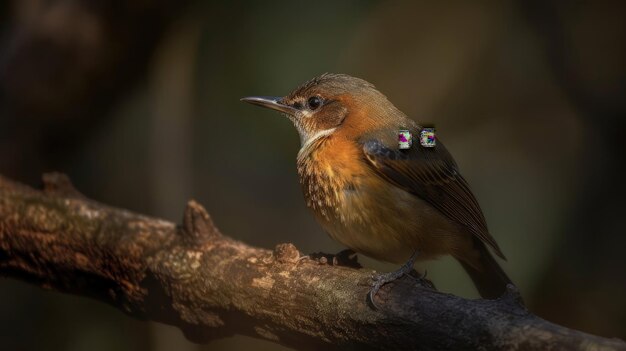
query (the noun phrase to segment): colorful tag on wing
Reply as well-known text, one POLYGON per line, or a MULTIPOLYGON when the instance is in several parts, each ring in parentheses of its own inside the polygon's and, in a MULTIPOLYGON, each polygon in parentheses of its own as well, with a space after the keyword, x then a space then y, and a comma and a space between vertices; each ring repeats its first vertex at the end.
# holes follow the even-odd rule
POLYGON ((413 139, 412 135, 409 130, 399 130, 398 139, 399 137, 399 149, 409 149, 412 145, 412 139, 413 139))
POLYGON ((424 147, 435 147, 436 143, 435 129, 433 128, 423 128, 420 134, 420 144, 424 147))

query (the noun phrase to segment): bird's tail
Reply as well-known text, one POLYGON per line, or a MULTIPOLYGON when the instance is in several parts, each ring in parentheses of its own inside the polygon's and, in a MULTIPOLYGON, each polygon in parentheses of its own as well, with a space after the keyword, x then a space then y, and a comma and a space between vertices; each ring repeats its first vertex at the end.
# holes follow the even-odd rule
POLYGON ((513 284, 510 279, 502 269, 489 250, 483 242, 475 238, 474 241, 474 249, 478 251, 477 259, 473 259, 471 264, 462 258, 457 258, 474 283, 483 299, 495 299, 500 297, 505 293, 507 284, 513 284))

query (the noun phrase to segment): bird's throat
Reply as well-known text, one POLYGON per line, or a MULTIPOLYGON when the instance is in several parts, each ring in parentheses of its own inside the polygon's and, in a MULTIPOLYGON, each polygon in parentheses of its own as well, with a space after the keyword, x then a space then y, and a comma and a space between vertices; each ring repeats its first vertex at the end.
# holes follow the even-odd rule
POLYGON ((335 132, 336 128, 331 128, 329 129, 321 130, 314 133, 310 135, 304 134, 306 133, 301 133, 301 146, 300 150, 298 154, 298 158, 307 157, 310 152, 315 149, 319 142, 331 135, 335 132))

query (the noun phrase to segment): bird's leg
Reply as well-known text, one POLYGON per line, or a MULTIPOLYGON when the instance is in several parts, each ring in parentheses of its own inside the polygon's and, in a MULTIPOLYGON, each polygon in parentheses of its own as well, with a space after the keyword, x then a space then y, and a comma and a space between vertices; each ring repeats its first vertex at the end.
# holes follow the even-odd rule
POLYGON ((332 261, 333 265, 338 265, 356 268, 362 268, 361 264, 358 262, 358 258, 355 251, 349 249, 345 249, 334 255, 332 261))
POLYGON ((374 298, 379 290, 382 286, 397 279, 410 272, 413 268, 416 259, 418 255, 418 251, 416 250, 405 264, 402 265, 398 270, 386 273, 381 274, 374 277, 374 283, 368 295, 370 301, 372 305, 375 309, 379 309, 375 302, 374 298))

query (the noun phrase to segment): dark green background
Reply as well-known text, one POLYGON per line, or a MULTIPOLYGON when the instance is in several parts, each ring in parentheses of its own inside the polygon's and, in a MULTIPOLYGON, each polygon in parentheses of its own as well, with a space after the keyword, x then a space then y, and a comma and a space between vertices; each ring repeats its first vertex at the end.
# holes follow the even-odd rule
MULTIPOLYGON (((109 74, 93 78, 108 87, 94 99, 79 96, 66 105, 20 95, 36 92, 41 78, 23 65, 14 43, 29 18, 42 27, 46 18, 36 16, 70 2, 28 0, 1 3, 0 21, 0 174, 37 186, 41 172, 54 170, 67 173, 81 192, 101 202, 179 222, 187 199, 194 198, 205 205, 224 233, 250 244, 270 248, 281 242, 292 242, 303 252, 342 250, 322 232, 304 205, 294 164, 300 141, 289 121, 274 113, 238 102, 245 95, 283 95, 304 81, 325 72, 341 72, 361 77, 375 84, 399 108, 419 122, 432 123, 456 159, 482 205, 490 230, 509 259, 503 266, 521 290, 530 310, 551 321, 605 336, 626 338, 626 282, 623 167, 625 160, 626 27, 621 2, 596 2, 576 5, 557 1, 428 2, 404 1, 267 1, 193 2, 172 16, 150 42, 122 54, 133 66, 122 60, 109 68, 109 74)), ((187 342, 176 328, 132 319, 111 307, 88 299, 51 292, 13 280, 1 279, 0 284, 0 346, 6 350, 221 350, 245 347, 266 350, 282 349, 274 344, 238 336, 199 346, 187 342)), ((471 282, 451 258, 421 264, 439 289, 468 297, 477 297, 471 282)), ((36 65, 62 64, 65 57, 32 51, 36 65)), ((396 267, 364 259, 365 265, 388 271, 396 267)), ((72 70, 56 72, 55 79, 63 80, 72 70)), ((66 25, 75 19, 71 13, 60 21, 66 25)), ((140 27, 155 30, 149 23, 135 23, 140 27)))

